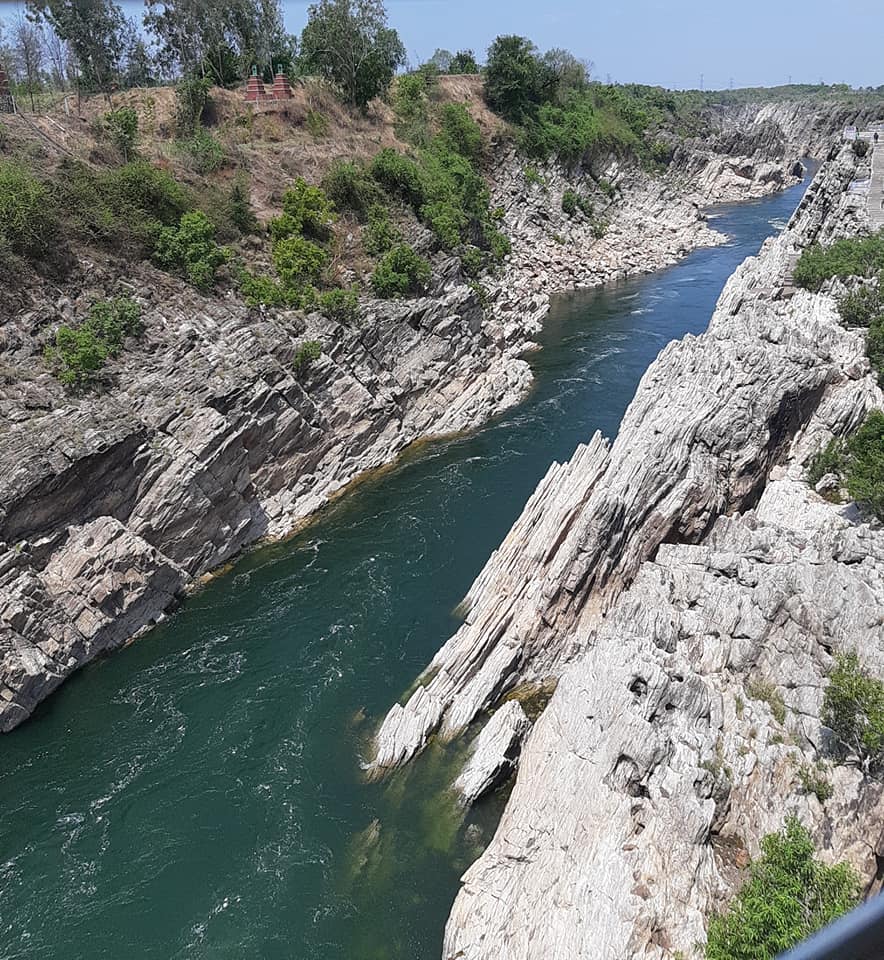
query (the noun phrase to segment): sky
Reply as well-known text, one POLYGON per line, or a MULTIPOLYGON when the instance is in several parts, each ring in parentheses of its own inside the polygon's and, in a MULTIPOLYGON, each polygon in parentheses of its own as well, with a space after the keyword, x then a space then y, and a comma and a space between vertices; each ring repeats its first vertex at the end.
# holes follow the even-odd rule
MULTIPOLYGON (((876 0, 803 0, 799 3, 780 0, 747 0, 726 4, 716 0, 448 0, 386 0, 391 25, 400 32, 413 66, 426 59, 439 47, 450 49, 471 48, 482 55, 496 35, 512 32, 530 37, 541 49, 564 47, 595 64, 595 76, 604 81, 651 83, 676 88, 698 88, 723 89, 732 84, 737 87, 799 82, 847 83, 853 86, 884 85, 884 1, 876 0)), ((306 20, 307 0, 283 0, 288 30, 298 33, 306 20)), ((122 4, 129 14, 139 16, 143 5, 136 0, 127 0, 122 4)), ((0 0, 0 17, 13 12, 18 4, 12 0, 0 0)))

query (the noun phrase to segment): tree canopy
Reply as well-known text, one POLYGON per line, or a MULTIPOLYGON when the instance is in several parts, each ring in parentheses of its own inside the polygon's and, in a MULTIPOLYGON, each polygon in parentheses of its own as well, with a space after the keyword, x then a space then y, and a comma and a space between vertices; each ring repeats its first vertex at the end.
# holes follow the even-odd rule
POLYGON ((406 52, 398 33, 388 26, 386 12, 382 0, 320 0, 308 8, 308 21, 302 33, 300 55, 302 68, 328 79, 339 86, 347 102, 364 108, 371 100, 387 89, 398 67, 405 63, 406 52))

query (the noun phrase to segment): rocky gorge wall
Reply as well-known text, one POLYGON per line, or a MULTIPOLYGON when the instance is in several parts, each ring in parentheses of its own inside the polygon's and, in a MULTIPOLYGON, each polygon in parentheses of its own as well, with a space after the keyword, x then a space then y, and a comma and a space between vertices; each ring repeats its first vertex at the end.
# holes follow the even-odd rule
POLYGON ((511 769, 524 737, 516 784, 495 837, 483 856, 466 872, 446 930, 443 957, 506 960, 690 956, 705 939, 705 919, 728 901, 763 834, 779 829, 788 811, 809 827, 825 860, 850 859, 870 885, 880 877, 882 787, 856 767, 832 767, 832 797, 824 803, 801 786, 801 769, 816 764, 827 740, 820 718, 825 679, 837 652, 854 651, 879 675, 884 671, 884 532, 850 505, 829 504, 806 484, 805 465, 829 438, 850 432, 884 400, 865 358, 863 333, 842 327, 832 292, 795 292, 789 280, 797 255, 806 245, 868 230, 866 199, 855 187, 869 172, 846 147, 825 163, 785 231, 739 268, 724 289, 707 333, 668 345, 645 375, 613 445, 597 434, 567 463, 552 465, 512 530, 481 572, 465 601, 465 623, 435 657, 408 703, 392 708, 376 736, 375 774, 405 762, 434 734, 455 738, 490 710, 492 736, 479 735, 467 782, 488 782, 496 764, 511 769), (509 691, 550 689, 556 693, 532 729, 511 709, 493 712, 509 691), (506 756, 496 756, 491 741, 505 744, 506 756))
POLYGON ((358 328, 309 317, 250 311, 232 297, 209 299, 145 264, 123 270, 111 262, 82 261, 80 286, 62 296, 50 287, 0 329, 2 354, 0 478, 0 731, 14 728, 75 669, 155 624, 192 584, 262 537, 285 535, 363 472, 388 462, 416 439, 473 428, 524 397, 530 386, 530 369, 522 357, 546 312, 550 293, 657 268, 702 244, 721 241, 701 217, 700 203, 760 194, 790 182, 791 161, 778 154, 772 161, 751 158, 752 172, 733 179, 733 156, 706 157, 702 191, 695 190, 679 165, 663 179, 612 162, 604 236, 586 216, 567 217, 561 209, 562 193, 575 181, 550 165, 543 188, 525 182, 524 164, 512 155, 500 160, 493 187, 514 247, 502 276, 486 283, 485 299, 438 263, 442 279, 431 297, 405 303, 365 302, 358 328), (113 293, 133 295, 142 305, 146 334, 109 367, 113 383, 98 395, 67 394, 41 365, 41 347, 56 326, 80 316, 95 298, 113 293), (291 361, 305 337, 321 341, 324 354, 304 376, 296 376, 291 361))

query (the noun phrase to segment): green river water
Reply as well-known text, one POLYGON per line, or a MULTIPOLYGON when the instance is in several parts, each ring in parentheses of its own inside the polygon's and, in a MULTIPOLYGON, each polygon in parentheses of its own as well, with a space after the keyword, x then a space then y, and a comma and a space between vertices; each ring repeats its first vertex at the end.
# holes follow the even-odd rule
POLYGON ((79 672, 29 722, 0 742, 0 959, 143 960, 250 958, 276 960, 436 960, 459 876, 492 834, 504 798, 484 803, 464 822, 443 792, 457 770, 458 749, 431 748, 413 767, 380 784, 365 784, 360 767, 371 732, 457 625, 452 612, 554 458, 565 459, 598 428, 612 437, 644 371, 668 340, 704 330, 729 273, 787 220, 800 198, 801 187, 760 202, 715 210, 715 226, 733 238, 727 246, 698 252, 664 272, 557 300, 544 330, 542 351, 532 356, 537 386, 528 401, 472 436, 424 445, 356 488, 290 542, 256 550, 185 603, 176 615, 134 645, 79 672))

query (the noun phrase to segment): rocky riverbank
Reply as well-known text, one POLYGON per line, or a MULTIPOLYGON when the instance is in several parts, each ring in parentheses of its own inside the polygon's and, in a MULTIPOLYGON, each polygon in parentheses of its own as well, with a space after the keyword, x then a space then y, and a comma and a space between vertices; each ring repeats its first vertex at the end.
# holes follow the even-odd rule
MULTIPOLYGON (((605 225, 586 215, 566 216, 561 203, 565 189, 602 190, 549 166, 544 186, 526 182, 524 163, 510 155, 500 161, 495 189, 514 248, 502 276, 476 291, 437 261, 438 288, 432 297, 404 303, 365 302, 359 326, 341 326, 318 317, 250 311, 234 298, 208 298, 149 266, 84 260, 77 267, 78 282, 62 296, 48 285, 2 329, 4 363, 0 402, 4 418, 0 490, 0 730, 12 729, 73 671, 101 653, 120 645, 161 619, 188 587, 262 537, 285 535, 365 471, 386 464, 416 439, 474 428, 526 395, 531 371, 521 356, 530 347, 554 292, 658 268, 699 245, 721 240, 705 223, 699 208, 701 200, 734 198, 731 158, 716 158, 719 177, 705 163, 702 196, 693 194, 681 160, 664 179, 610 163, 604 204, 596 197, 605 225), (66 393, 41 364, 42 345, 56 325, 81 315, 96 298, 123 292, 141 302, 146 333, 110 368, 113 384, 101 394, 76 396, 66 393), (295 375, 292 360, 305 339, 320 341, 324 354, 305 374, 295 375)), ((782 176, 743 176, 744 196, 787 184, 795 161, 778 152, 772 161, 782 176)))
MULTIPOLYGON (((852 507, 827 503, 804 480, 807 462, 830 437, 847 434, 884 401, 864 354, 863 334, 842 327, 831 293, 794 292, 789 282, 796 256, 809 243, 868 230, 865 198, 850 187, 868 175, 847 147, 825 164, 786 230, 736 272, 723 293, 706 334, 669 345, 646 373, 612 446, 598 434, 566 464, 554 464, 465 600, 466 622, 436 656, 411 700, 391 710, 377 735, 376 773, 409 760, 433 733, 456 737, 512 689, 536 690, 557 682, 556 694, 524 742, 516 786, 493 842, 465 877, 446 931, 444 956, 470 960, 559 956, 605 958, 687 956, 705 937, 705 919, 729 899, 760 839, 792 811, 810 828, 825 859, 849 859, 871 885, 879 876, 882 787, 855 768, 831 769, 832 796, 824 803, 802 786, 801 771, 815 766, 826 735, 819 720, 826 675, 838 651, 854 650, 878 673, 884 672, 884 533, 852 507)), ((488 771, 501 759, 477 749, 488 771)))

